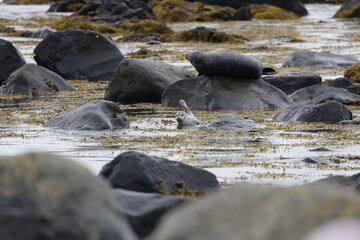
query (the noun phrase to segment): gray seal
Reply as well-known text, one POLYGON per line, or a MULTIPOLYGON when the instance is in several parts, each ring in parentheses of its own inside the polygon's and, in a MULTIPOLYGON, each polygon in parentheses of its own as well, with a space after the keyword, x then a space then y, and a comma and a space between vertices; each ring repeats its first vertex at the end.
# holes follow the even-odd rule
POLYGON ((189 127, 199 125, 202 123, 196 118, 188 107, 186 103, 182 98, 179 102, 180 108, 181 106, 182 111, 177 112, 175 117, 178 123, 178 128, 189 127))

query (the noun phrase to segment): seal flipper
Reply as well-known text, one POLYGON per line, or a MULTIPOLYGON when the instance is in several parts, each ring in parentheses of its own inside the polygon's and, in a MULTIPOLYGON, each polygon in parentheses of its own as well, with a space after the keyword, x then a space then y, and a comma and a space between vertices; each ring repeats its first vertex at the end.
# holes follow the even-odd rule
POLYGON ((264 67, 263 70, 263 75, 274 75, 278 73, 275 69, 267 67, 264 67))

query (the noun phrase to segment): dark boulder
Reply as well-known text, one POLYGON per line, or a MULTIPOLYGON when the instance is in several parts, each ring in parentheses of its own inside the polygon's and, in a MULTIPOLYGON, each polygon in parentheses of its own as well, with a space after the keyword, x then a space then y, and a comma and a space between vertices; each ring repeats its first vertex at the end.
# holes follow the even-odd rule
POLYGON ((92 31, 78 30, 69 30, 65 31, 59 31, 49 35, 38 44, 34 50, 36 63, 57 73, 66 79, 77 79, 93 81, 110 80, 119 64, 124 58, 117 46, 109 37, 103 35, 92 31))
POLYGON ((292 53, 288 56, 283 65, 287 67, 339 67, 344 68, 348 67, 357 62, 356 58, 348 56, 325 53, 306 50, 301 50, 292 53))
POLYGON ((309 87, 303 88, 293 93, 289 96, 295 103, 299 104, 303 104, 312 103, 316 104, 328 101, 330 100, 337 101, 344 104, 352 104, 359 100, 360 100, 360 96, 349 92, 347 90, 339 88, 327 86, 314 85, 309 87))
POLYGON ((309 184, 322 184, 331 185, 337 188, 343 188, 351 190, 360 192, 360 173, 350 176, 345 176, 337 175, 318 180, 311 183, 309 184))
POLYGON ((1 224, 0 233, 0 239, 7 240, 28 240, 51 239, 86 240, 102 239, 107 240, 133 240, 137 239, 131 229, 123 213, 119 210, 117 202, 108 185, 85 168, 75 163, 53 155, 37 154, 28 154, 8 159, 0 158, 0 203, 1 209, 0 220, 1 224))
POLYGON ((151 156, 138 152, 129 151, 118 155, 115 159, 103 166, 99 175, 105 177, 111 183, 114 188, 120 188, 135 191, 150 193, 158 193, 178 195, 185 195, 194 196, 218 189, 220 186, 215 176, 211 173, 200 168, 193 167, 189 165, 159 157, 151 156))
POLYGON ((217 31, 217 30, 213 28, 209 28, 202 26, 200 26, 193 29, 187 30, 180 33, 174 36, 174 40, 176 41, 191 42, 200 42, 221 43, 230 42, 234 43, 239 42, 243 42, 244 38, 244 37, 238 35, 230 34, 223 32, 217 31))
POLYGON ((342 78, 338 78, 330 82, 328 85, 329 86, 340 88, 344 88, 346 89, 348 87, 353 86, 353 84, 349 79, 341 77, 342 78))
POLYGON ((105 94, 105 99, 124 104, 138 103, 140 102, 161 103, 161 95, 165 88, 179 80, 194 77, 194 74, 181 68, 167 64, 144 59, 126 59, 121 62, 117 70, 109 84, 105 94))
POLYGON ((221 129, 226 130, 230 130, 248 128, 252 128, 256 126, 256 124, 253 120, 243 116, 238 116, 230 114, 227 114, 219 116, 209 123, 208 128, 221 129))
POLYGON ((359 0, 344 0, 342 6, 339 11, 335 14, 334 18, 359 18, 360 16, 360 4, 359 0))
POLYGON ((24 58, 20 52, 13 46, 11 42, 5 40, 0 38, 0 84, 1 86, 2 82, 6 81, 10 74, 22 66, 26 63, 24 58))
POLYGON ((198 52, 193 52, 185 55, 186 59, 194 66, 194 68, 198 71, 199 75, 204 75, 209 76, 218 75, 236 77, 240 79, 259 79, 263 75, 264 69, 263 64, 257 60, 244 55, 230 52, 218 53, 210 53, 206 54, 198 52))
POLYGON ((349 191, 314 186, 282 188, 243 185, 208 197, 200 201, 196 201, 176 210, 164 218, 149 240, 177 240, 181 239, 214 240, 224 239, 229 240, 277 240, 281 239, 304 240, 305 235, 316 227, 331 220, 346 217, 355 219, 360 217, 360 198, 349 191))
POLYGON ((315 75, 303 76, 300 75, 296 76, 263 76, 261 79, 270 84, 280 89, 288 95, 300 89, 314 85, 320 85, 322 84, 322 80, 321 76, 315 75))
POLYGON ((344 120, 352 120, 352 115, 351 111, 342 104, 338 102, 334 101, 330 101, 322 104, 314 105, 309 104, 305 105, 298 105, 292 106, 286 109, 282 112, 275 116, 275 120, 287 122, 317 122, 334 123, 338 123, 344 120))
POLYGON ((324 158, 320 157, 305 157, 302 161, 302 162, 310 164, 322 164, 326 165, 331 164, 331 161, 328 160, 324 158))
POLYGON ((181 80, 169 86, 162 94, 162 104, 165 106, 174 107, 178 106, 179 100, 184 99, 188 105, 188 106, 197 110, 232 110, 255 109, 283 109, 294 103, 289 99, 285 93, 260 79, 256 80, 252 79, 242 79, 223 76, 213 76, 209 77, 205 76, 200 76, 192 79, 181 80))
POLYGON ((74 12, 78 11, 85 5, 86 1, 84 0, 57 0, 53 2, 48 10, 48 12, 74 12))
POLYGON ((113 190, 113 194, 117 200, 120 211, 124 213, 130 224, 133 230, 138 236, 142 240, 155 230, 163 216, 167 213, 177 208, 183 204, 190 201, 192 199, 187 197, 177 196, 165 196, 161 194, 151 193, 144 193, 120 189, 115 189, 117 190, 113 190))
POLYGON ((98 100, 89 102, 79 105, 74 108, 61 113, 54 116, 47 120, 43 125, 45 127, 53 127, 61 129, 70 130, 109 130, 127 128, 130 126, 129 120, 116 103, 110 101, 102 100, 98 100))
POLYGON ((234 14, 233 19, 236 20, 244 21, 251 20, 252 18, 252 17, 251 13, 247 10, 247 7, 242 7, 238 9, 234 14))
MULTIPOLYGON (((242 1, 236 0, 197 0, 195 1, 200 2, 211 5, 228 6, 237 9, 242 8, 240 7, 245 7, 251 4, 260 4, 258 5, 264 4, 273 5, 278 7, 295 13, 296 15, 300 16, 304 16, 308 14, 308 13, 306 9, 300 0, 240 0, 242 1)), ((190 0, 189 1, 193 2, 196 0, 190 0)))
POLYGON ((21 67, 11 74, 4 84, 0 88, 0 94, 24 95, 36 97, 44 93, 48 92, 67 91, 72 91, 77 89, 65 81, 62 77, 55 73, 43 67, 33 64, 26 64, 21 67))

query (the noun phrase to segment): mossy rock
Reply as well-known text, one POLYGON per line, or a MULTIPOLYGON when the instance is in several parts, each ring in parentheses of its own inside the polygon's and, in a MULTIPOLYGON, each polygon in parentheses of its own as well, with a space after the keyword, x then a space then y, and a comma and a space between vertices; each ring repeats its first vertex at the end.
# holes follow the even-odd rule
POLYGON ((299 17, 294 13, 275 6, 264 4, 259 5, 257 4, 251 4, 246 8, 247 10, 253 18, 260 19, 282 20, 285 19, 298 19, 299 17))
POLYGON ((130 53, 130 57, 133 58, 145 58, 159 56, 157 52, 155 51, 150 50, 146 48, 143 47, 138 50, 138 51, 130 53))
POLYGON ((353 81, 354 82, 358 79, 360 79, 360 62, 358 62, 354 64, 347 68, 344 73, 344 77, 349 79, 353 81))
POLYGON ((53 1, 49 0, 16 0, 14 1, 3 1, 6 2, 6 3, 9 2, 12 4, 21 5, 26 5, 35 4, 33 5, 40 4, 49 4, 53 1))
POLYGON ((342 7, 335 15, 334 18, 359 18, 360 16, 360 4, 357 4, 357 5, 350 9, 346 9, 342 7))
POLYGON ((167 25, 158 21, 149 19, 144 19, 146 20, 131 20, 124 22, 119 25, 119 28, 126 33, 133 34, 156 33, 159 34, 172 34, 173 32, 170 28, 166 26, 167 25))

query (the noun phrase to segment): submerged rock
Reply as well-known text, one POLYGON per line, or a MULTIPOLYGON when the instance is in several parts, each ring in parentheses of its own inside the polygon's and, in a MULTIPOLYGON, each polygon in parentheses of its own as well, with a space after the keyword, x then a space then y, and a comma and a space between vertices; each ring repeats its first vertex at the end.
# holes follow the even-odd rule
POLYGON ((22 66, 26 63, 24 58, 20 52, 13 46, 11 42, 5 40, 0 38, 0 85, 7 80, 11 73, 22 66))
POLYGON ((55 73, 43 67, 32 64, 26 64, 21 67, 11 74, 4 84, 0 88, 0 94, 24 95, 36 97, 44 93, 48 92, 67 91, 72 91, 77 89, 65 81, 62 77, 55 73))
POLYGON ((289 99, 285 93, 260 79, 256 80, 252 79, 242 79, 223 76, 200 76, 196 78, 181 80, 169 86, 162 94, 162 103, 164 106, 177 107, 180 99, 183 99, 187 102, 188 106, 197 110, 232 110, 255 109, 283 109, 294 103, 289 99))
POLYGON ((338 123, 344 120, 352 120, 352 115, 351 111, 342 104, 338 102, 334 101, 330 101, 322 104, 313 105, 309 104, 305 105, 298 105, 292 106, 286 109, 274 117, 275 120, 287 122, 317 122, 334 123, 338 123))
POLYGON ((187 205, 166 216, 149 240, 170 240, 181 239, 214 240, 222 239, 231 240, 277 240, 282 239, 301 240, 309 231, 326 222, 341 217, 360 217, 360 199, 350 192, 311 186, 303 187, 281 188, 254 186, 245 185, 215 194, 199 201, 187 205))
POLYGON ((320 157, 307 157, 302 160, 302 161, 309 164, 322 164, 327 165, 331 163, 332 162, 324 158, 320 157))
POLYGON ((120 188, 135 191, 150 193, 157 193, 177 195, 181 195, 196 196, 211 191, 217 190, 220 186, 215 176, 208 171, 178 162, 168 160, 168 159, 151 156, 138 152, 130 151, 118 155, 115 159, 103 166, 99 175, 107 178, 114 188, 120 188))
POLYGON ((140 239, 143 239, 153 232, 155 230, 163 216, 170 211, 172 211, 187 202, 191 201, 191 198, 184 197, 180 196, 165 196, 161 194, 151 193, 144 193, 120 189, 115 189, 117 190, 113 190, 113 194, 118 202, 118 206, 120 211, 124 213, 130 224, 134 232, 138 235, 140 239))
POLYGON ((47 120, 43 125, 45 127, 53 127, 68 130, 109 130, 127 128, 130 126, 129 120, 116 103, 110 101, 102 100, 98 100, 89 102, 79 105, 74 108, 61 113, 54 116, 47 120))
POLYGON ((237 116, 230 114, 227 114, 219 116, 212 121, 211 121, 207 127, 208 128, 213 128, 217 129, 230 130, 248 128, 252 128, 256 126, 256 124, 253 120, 243 116, 237 116))
POLYGON ((0 219, 1 223, 0 234, 0 239, 17 240, 25 239, 29 240, 48 239, 91 240, 97 239, 116 240, 133 240, 137 239, 131 229, 123 213, 119 210, 116 200, 107 184, 83 167, 77 164, 53 155, 37 154, 28 154, 8 159, 0 158, 0 202, 1 210, 0 219))
POLYGON ((287 67, 338 67, 345 68, 350 66, 358 61, 357 59, 353 57, 333 54, 327 53, 318 52, 306 50, 301 50, 292 53, 288 56, 283 65, 287 67))
POLYGON ((78 30, 69 30, 65 31, 58 31, 45 37, 34 49, 36 63, 57 73, 66 79, 77 79, 93 81, 110 80, 119 64, 124 58, 120 51, 114 42, 108 37, 92 31, 78 30))
POLYGON ((105 99, 124 104, 137 103, 141 102, 160 103, 161 101, 161 95, 165 88, 179 80, 196 76, 194 74, 181 68, 167 64, 149 60, 141 59, 126 59, 121 62, 115 73, 113 78, 110 82, 105 94, 105 99))
POLYGON ((300 76, 263 76, 261 79, 285 92, 288 95, 300 89, 311 86, 316 85, 320 85, 322 84, 322 80, 321 76, 316 75, 312 75, 306 76, 298 75, 300 76))

